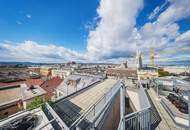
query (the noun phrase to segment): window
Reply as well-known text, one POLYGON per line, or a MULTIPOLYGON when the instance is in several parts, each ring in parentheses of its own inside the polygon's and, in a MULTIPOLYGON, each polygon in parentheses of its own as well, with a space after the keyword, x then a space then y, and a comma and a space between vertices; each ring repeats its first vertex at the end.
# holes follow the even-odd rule
POLYGON ((8 116, 9 112, 5 112, 4 115, 8 116))

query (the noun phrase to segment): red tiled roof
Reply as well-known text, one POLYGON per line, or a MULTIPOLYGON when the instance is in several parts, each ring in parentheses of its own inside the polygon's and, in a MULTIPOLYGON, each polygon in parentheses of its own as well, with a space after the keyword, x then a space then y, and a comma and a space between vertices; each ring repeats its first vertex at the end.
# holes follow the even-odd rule
POLYGON ((0 82, 0 86, 4 86, 8 83, 4 83, 0 82))
POLYGON ((26 79, 25 83, 28 85, 26 86, 37 85, 41 86, 44 82, 43 80, 39 79, 26 79))
POLYGON ((43 88, 47 93, 48 97, 52 97, 54 95, 53 91, 54 92, 57 87, 57 86, 64 80, 58 77, 55 77, 51 79, 44 82, 41 86, 41 88, 43 88))

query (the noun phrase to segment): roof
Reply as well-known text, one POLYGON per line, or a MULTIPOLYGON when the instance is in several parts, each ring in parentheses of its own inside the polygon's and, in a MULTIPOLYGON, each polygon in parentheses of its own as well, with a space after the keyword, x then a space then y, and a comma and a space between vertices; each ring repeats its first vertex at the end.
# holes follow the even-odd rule
POLYGON ((20 86, 18 85, 19 86, 14 86, 10 89, 1 89, 0 92, 0 106, 4 104, 14 102, 19 100, 20 98, 21 100, 21 95, 20 86))
POLYGON ((37 96, 45 95, 46 94, 45 90, 44 90, 37 85, 36 86, 35 84, 33 89, 29 89, 25 83, 21 83, 17 85, 13 85, 1 86, 0 91, 0 106, 16 102, 19 100, 24 100, 22 101, 26 100, 31 99, 37 96))
POLYGON ((44 89, 47 93, 48 97, 50 97, 54 95, 53 91, 54 93, 55 89, 55 87, 56 89, 58 85, 60 85, 63 80, 64 79, 62 79, 58 77, 55 77, 51 79, 44 82, 40 87, 44 89))
POLYGON ((96 103, 97 103, 98 100, 114 86, 117 82, 117 80, 113 79, 107 79, 102 82, 94 86, 79 94, 77 94, 74 96, 68 98, 64 100, 61 100, 52 105, 52 107, 55 111, 68 126, 69 126, 84 112, 91 106, 96 103))
POLYGON ((70 80, 74 80, 75 81, 80 80, 82 76, 76 75, 71 75, 66 79, 70 80))
POLYGON ((58 90, 62 92, 62 94, 66 96, 67 95, 75 92, 77 87, 77 91, 89 86, 90 85, 94 83, 99 81, 101 79, 91 76, 85 75, 73 74, 75 75, 70 75, 63 80, 65 81, 61 83, 57 88, 58 90), (71 76, 72 78, 73 76, 78 77, 81 79, 77 84, 76 87, 74 84, 74 86, 71 84, 67 84, 67 83, 71 76))
POLYGON ((38 96, 41 96, 46 94, 46 91, 42 89, 42 88, 37 85, 34 85, 34 88, 30 89, 29 86, 28 88, 26 84, 21 84, 20 87, 22 95, 22 100, 28 100, 38 96))
POLYGON ((26 81, 19 81, 15 82, 11 82, 7 83, 0 82, 0 88, 6 86, 10 86, 19 85, 25 82, 26 81))
POLYGON ((0 82, 0 86, 6 86, 8 84, 6 83, 0 82))
POLYGON ((106 74, 109 74, 107 75, 111 74, 115 75, 124 76, 134 77, 135 76, 136 78, 137 74, 137 70, 136 69, 128 68, 108 68, 106 72, 106 74))
POLYGON ((26 86, 37 85, 41 86, 42 85, 44 81, 41 79, 26 79, 25 83, 28 85, 26 86))
POLYGON ((19 85, 25 83, 28 85, 26 86, 37 85, 39 86, 42 85, 44 81, 40 79, 26 79, 26 81, 22 81, 12 82, 6 83, 0 82, 0 87, 6 86, 10 86, 19 85))

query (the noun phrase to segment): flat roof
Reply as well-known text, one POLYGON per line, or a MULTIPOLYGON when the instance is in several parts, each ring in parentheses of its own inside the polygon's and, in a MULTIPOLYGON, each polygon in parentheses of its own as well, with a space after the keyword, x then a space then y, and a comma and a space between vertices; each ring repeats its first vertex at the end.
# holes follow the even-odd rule
POLYGON ((78 95, 71 99, 69 100, 73 103, 81 108, 83 109, 81 110, 85 110, 89 107, 94 103, 97 102, 100 97, 101 97, 111 89, 117 81, 118 80, 110 79, 106 79, 105 81, 99 84, 98 84, 92 88, 87 91, 85 91, 85 92, 78 95))
POLYGON ((26 100, 31 99, 37 96, 40 96, 46 94, 46 91, 41 88, 37 85, 36 86, 35 84, 33 89, 30 89, 27 85, 23 83, 23 84, 18 85, 14 85, 4 86, 0 88, 0 106, 5 105, 16 102, 19 100, 26 100))
POLYGON ((117 80, 115 79, 107 79, 102 82, 92 87, 81 93, 77 94, 76 95, 63 100, 59 101, 56 103, 52 105, 52 107, 55 111, 65 123, 69 126, 83 113, 91 106, 94 104, 106 93, 117 83, 117 80))
POLYGON ((34 85, 34 89, 28 89, 30 88, 25 85, 27 84, 21 84, 22 99, 23 100, 27 100, 33 98, 37 96, 45 95, 46 93, 46 91, 42 89, 42 88, 37 85, 34 85))
POLYGON ((21 94, 20 87, 12 87, 14 88, 9 88, 0 90, 0 106, 4 104, 5 103, 11 102, 14 101, 19 101, 17 100, 21 99, 21 94))

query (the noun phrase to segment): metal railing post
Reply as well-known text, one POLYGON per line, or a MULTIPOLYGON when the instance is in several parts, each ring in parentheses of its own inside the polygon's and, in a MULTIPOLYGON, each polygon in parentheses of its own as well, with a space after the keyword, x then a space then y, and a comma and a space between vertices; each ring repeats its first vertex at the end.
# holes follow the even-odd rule
POLYGON ((148 120, 149 124, 148 125, 148 130, 151 130, 151 110, 149 108, 148 115, 148 120))
POLYGON ((188 111, 189 121, 188 119, 189 123, 188 130, 190 130, 190 91, 188 91, 188 111))
POLYGON ((79 128, 77 125, 76 130, 81 130, 80 127, 79 128))
POLYGON ((126 90, 125 86, 123 82, 121 82, 120 93, 120 118, 122 122, 121 125, 122 123, 121 127, 121 130, 125 130, 125 96, 126 90))
POLYGON ((96 113, 95 110, 95 105, 94 103, 93 109, 94 113, 94 117, 96 113))

